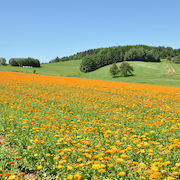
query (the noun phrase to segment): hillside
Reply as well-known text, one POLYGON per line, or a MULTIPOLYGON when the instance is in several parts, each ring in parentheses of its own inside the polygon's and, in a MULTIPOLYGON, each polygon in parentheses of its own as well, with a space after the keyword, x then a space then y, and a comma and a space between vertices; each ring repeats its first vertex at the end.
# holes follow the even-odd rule
MULTIPOLYGON (((12 71, 29 73, 33 73, 33 70, 35 69, 37 74, 52 75, 62 76, 77 77, 82 78, 95 79, 113 81, 119 81, 132 83, 153 84, 157 85, 174 86, 180 87, 180 65, 176 64, 173 64, 173 68, 175 69, 175 74, 171 76, 167 76, 168 70, 168 69, 166 61, 161 62, 157 63, 153 62, 142 62, 138 61, 134 62, 129 62, 134 68, 135 69, 134 74, 134 76, 126 77, 114 77, 116 78, 111 77, 109 73, 109 69, 111 65, 106 66, 92 72, 86 73, 82 73, 79 69, 81 61, 82 60, 75 60, 71 61, 67 61, 63 62, 53 63, 42 64, 41 68, 26 68, 20 67, 4 66, 0 66, 0 70, 3 71, 12 71)), ((120 62, 116 64, 119 66, 120 62)))
MULTIPOLYGON (((102 48, 90 49, 85 51, 79 52, 75 54, 68 56, 63 57, 61 58, 57 57, 51 60, 50 63, 66 61, 84 59, 82 58, 90 57, 96 55, 97 55, 97 57, 103 56, 104 61, 108 56, 111 56, 111 60, 115 58, 116 62, 120 61, 125 60, 124 57, 125 53, 126 53, 130 50, 138 50, 138 52, 135 52, 135 54, 133 54, 133 58, 135 57, 134 55, 138 55, 137 59, 136 60, 143 60, 147 61, 147 59, 144 59, 147 55, 148 52, 146 51, 150 51, 150 56, 150 61, 154 60, 151 58, 155 58, 155 62, 156 61, 160 58, 165 58, 171 56, 175 56, 180 55, 180 49, 174 49, 171 47, 158 46, 158 47, 153 46, 141 45, 128 45, 124 46, 115 46, 102 48), (140 57, 143 58, 143 59, 139 59, 140 57)), ((126 59, 127 60, 128 60, 127 56, 126 59)), ((149 57, 147 57, 145 58, 149 58, 149 57)))

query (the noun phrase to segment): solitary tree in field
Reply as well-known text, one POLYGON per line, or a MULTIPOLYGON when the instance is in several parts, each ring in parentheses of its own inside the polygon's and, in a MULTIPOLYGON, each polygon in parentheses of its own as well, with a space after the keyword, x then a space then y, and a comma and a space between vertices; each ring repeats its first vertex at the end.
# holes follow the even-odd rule
POLYGON ((118 74, 119 72, 118 65, 117 67, 116 63, 112 63, 114 64, 111 66, 109 71, 112 76, 114 76, 118 74))
POLYGON ((122 62, 119 68, 120 72, 121 75, 125 77, 130 76, 128 75, 133 75, 132 71, 134 71, 133 67, 130 65, 125 61, 123 62, 122 62))

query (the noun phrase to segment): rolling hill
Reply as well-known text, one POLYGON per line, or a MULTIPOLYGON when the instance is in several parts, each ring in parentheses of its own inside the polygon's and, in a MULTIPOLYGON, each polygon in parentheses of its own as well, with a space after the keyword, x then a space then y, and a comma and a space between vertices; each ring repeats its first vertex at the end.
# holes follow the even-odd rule
MULTIPOLYGON (((134 76, 124 77, 122 77, 118 76, 114 78, 110 76, 109 69, 111 65, 106 66, 94 71, 87 73, 82 73, 79 69, 81 61, 82 60, 71 60, 73 61, 68 61, 53 63, 42 64, 42 68, 29 68, 6 66, 0 66, 0 71, 13 71, 18 72, 33 73, 33 70, 36 70, 36 73, 41 74, 48 75, 65 76, 82 78, 95 79, 113 81, 119 81, 131 83, 153 84, 157 85, 174 86, 180 87, 180 65, 176 64, 172 64, 173 68, 174 68, 175 72, 174 74, 169 76, 168 73, 168 68, 166 60, 158 63, 156 62, 141 62, 139 61, 129 62, 134 68, 134 76)), ((121 63, 117 63, 118 67, 121 63)))

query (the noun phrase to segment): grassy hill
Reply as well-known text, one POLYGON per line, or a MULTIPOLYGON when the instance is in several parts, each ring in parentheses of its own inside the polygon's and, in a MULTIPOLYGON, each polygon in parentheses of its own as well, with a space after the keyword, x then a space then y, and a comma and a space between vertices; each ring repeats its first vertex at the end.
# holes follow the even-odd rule
MULTIPOLYGON (((67 61, 63 62, 53 63, 42 64, 42 68, 27 68, 20 67, 4 66, 0 66, 0 70, 7 71, 23 72, 28 73, 33 73, 33 70, 35 69, 37 74, 52 75, 63 76, 67 76, 83 78, 96 79, 114 81, 119 81, 132 83, 153 84, 158 85, 175 86, 180 87, 180 65, 176 64, 172 64, 172 65, 175 70, 176 71, 174 75, 169 76, 167 75, 168 71, 167 65, 166 61, 160 62, 161 63, 151 62, 142 62, 138 61, 134 62, 129 62, 134 68, 134 76, 126 77, 120 77, 118 76, 114 78, 110 76, 109 69, 111 65, 106 66, 99 69, 95 71, 87 73, 84 73, 80 72, 79 68, 80 66, 81 60, 74 60, 72 61, 67 61)), ((118 67, 121 63, 117 63, 118 67)))

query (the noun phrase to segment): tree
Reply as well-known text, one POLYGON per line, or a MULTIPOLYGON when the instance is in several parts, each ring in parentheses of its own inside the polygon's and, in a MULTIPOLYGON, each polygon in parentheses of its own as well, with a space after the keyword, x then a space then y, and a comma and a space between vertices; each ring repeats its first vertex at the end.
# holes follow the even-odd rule
POLYGON ((6 59, 4 58, 0 58, 0 65, 6 65, 6 59))
POLYGON ((180 64, 180 55, 178 56, 176 56, 172 58, 172 62, 176 64, 180 64))
POLYGON ((126 76, 133 75, 132 71, 134 71, 133 67, 130 65, 125 61, 123 62, 122 62, 119 68, 121 76, 128 77, 126 76))
POLYGON ((81 71, 86 73, 87 72, 93 71, 97 69, 97 65, 95 60, 95 56, 94 58, 91 56, 87 57, 89 56, 83 58, 81 63, 80 68, 81 71))
POLYGON ((112 63, 114 64, 111 66, 109 71, 112 76, 114 76, 118 74, 119 72, 118 65, 117 67, 116 63, 112 63))

